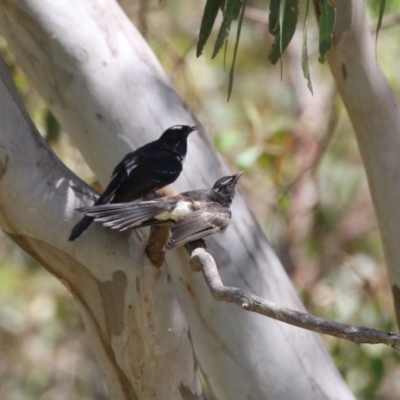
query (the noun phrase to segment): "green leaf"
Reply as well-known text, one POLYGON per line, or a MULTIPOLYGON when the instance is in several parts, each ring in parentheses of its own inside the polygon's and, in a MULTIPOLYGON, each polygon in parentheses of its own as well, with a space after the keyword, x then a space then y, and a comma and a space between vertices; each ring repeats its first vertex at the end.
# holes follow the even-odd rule
POLYGON ((376 35, 375 46, 377 43, 378 35, 381 28, 383 16, 385 11, 386 5, 387 0, 379 0, 379 10, 378 21, 376 31, 376 35))
POLYGON ((209 37, 216 19, 219 10, 223 5, 223 0, 208 0, 205 6, 204 13, 202 19, 196 53, 197 57, 201 55, 204 47, 209 37))
POLYGON ((226 5, 227 0, 221 0, 220 8, 223 13, 225 13, 226 5))
POLYGON ((230 28, 232 21, 237 19, 244 4, 244 0, 228 0, 227 3, 225 13, 223 19, 217 38, 212 56, 213 59, 218 53, 224 44, 229 34, 230 28))
POLYGON ((50 144, 55 144, 58 140, 60 136, 61 131, 61 127, 57 120, 49 109, 47 109, 45 114, 45 118, 46 130, 45 137, 46 141, 50 144))
POLYGON ((269 31, 273 36, 277 36, 279 33, 279 18, 280 0, 271 0, 270 3, 269 23, 268 26, 269 31))
MULTIPOLYGON (((283 54, 282 43, 283 28, 284 14, 286 2, 286 0, 281 0, 281 2, 279 12, 279 38, 280 52, 281 56, 283 54)), ((283 73, 283 66, 282 57, 280 57, 280 65, 281 79, 282 81, 283 73)))
POLYGON ((307 37, 308 16, 310 0, 307 0, 306 9, 303 32, 302 56, 302 66, 303 74, 305 78, 307 81, 307 85, 311 93, 313 94, 313 89, 310 75, 308 58, 307 37))
POLYGON ((224 73, 226 70, 227 55, 228 45, 228 40, 226 40, 225 43, 224 47, 224 51, 223 68, 224 73))
POLYGON ((241 12, 238 26, 236 39, 233 57, 232 63, 229 75, 229 81, 228 94, 227 101, 229 101, 231 95, 233 84, 234 69, 236 61, 236 59, 238 48, 239 43, 242 24, 244 17, 244 13, 246 5, 247 0, 244 0, 244 2, 242 8, 242 12, 241 12))
POLYGON ((319 20, 319 31, 320 35, 319 42, 319 50, 320 54, 319 61, 320 63, 324 63, 325 59, 325 55, 331 47, 333 30, 334 30, 336 15, 336 8, 334 0, 319 0, 319 6, 321 14, 319 20))
MULTIPOLYGON (((276 37, 271 50, 268 57, 272 64, 276 64, 287 47, 294 34, 296 27, 298 19, 299 9, 299 0, 284 0, 279 3, 280 9, 279 7, 280 12, 278 12, 278 26, 279 32, 276 37)), ((276 28, 274 26, 273 31, 276 32, 276 28)), ((274 8, 274 13, 276 12, 274 8)), ((270 17, 271 19, 271 12, 270 17)))
POLYGON ((236 21, 241 13, 242 7, 244 6, 245 0, 234 0, 236 1, 232 1, 232 9, 231 11, 233 20, 235 20, 236 21))

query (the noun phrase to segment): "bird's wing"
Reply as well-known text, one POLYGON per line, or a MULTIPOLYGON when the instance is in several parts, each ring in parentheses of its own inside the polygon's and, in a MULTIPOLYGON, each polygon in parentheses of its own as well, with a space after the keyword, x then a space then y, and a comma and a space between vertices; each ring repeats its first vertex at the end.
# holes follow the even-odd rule
POLYGON ((165 251, 169 250, 187 243, 204 237, 220 231, 225 231, 229 224, 231 217, 231 212, 228 208, 224 208, 218 205, 215 209, 211 209, 207 211, 199 210, 191 213, 181 220, 175 223, 174 224, 171 230, 171 235, 169 241, 164 248, 165 251))
POLYGON ((162 188, 167 185, 175 181, 178 177, 182 170, 182 164, 175 158, 165 153, 160 153, 157 155, 149 155, 146 159, 140 160, 141 162, 134 165, 133 168, 129 170, 129 175, 125 177, 116 191, 112 201, 116 203, 121 202, 132 201, 142 197, 149 193, 162 188))
POLYGON ((147 225, 154 222, 159 223, 164 223, 168 221, 151 221, 155 216, 162 212, 164 208, 162 199, 156 200, 134 203, 110 204, 98 206, 84 207, 77 210, 83 212, 88 216, 94 218, 96 222, 100 222, 105 226, 122 231, 129 229, 133 229, 147 225))
POLYGON ((112 192, 112 195, 108 197, 112 202, 116 203, 136 200, 137 199, 154 190, 154 182, 150 179, 146 179, 152 169, 155 162, 153 154, 151 152, 151 148, 147 149, 148 145, 146 145, 136 151, 127 154, 115 168, 114 168, 110 183, 104 193, 112 192))
POLYGON ((130 202, 142 198, 147 194, 159 189, 160 187, 151 179, 147 179, 141 176, 146 173, 138 168, 138 170, 127 178, 119 186, 111 200, 112 203, 119 203, 130 202))
POLYGON ((118 175, 127 177, 132 170, 137 167, 137 165, 145 161, 149 153, 143 152, 134 151, 129 153, 117 164, 112 173, 111 179, 114 179, 118 175))

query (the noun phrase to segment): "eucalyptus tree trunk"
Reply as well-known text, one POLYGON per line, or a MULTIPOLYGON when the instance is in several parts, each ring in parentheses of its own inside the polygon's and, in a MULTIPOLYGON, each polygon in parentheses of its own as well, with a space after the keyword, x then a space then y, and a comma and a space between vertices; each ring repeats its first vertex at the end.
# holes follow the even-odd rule
POLYGON ((389 276, 391 282, 398 324, 400 323, 400 214, 399 210, 400 200, 400 112, 385 76, 378 62, 373 39, 365 15, 365 6, 363 0, 337 0, 337 20, 334 33, 332 49, 328 53, 328 59, 330 67, 354 129, 363 161, 365 166, 372 198, 376 212, 389 276))
POLYGON ((86 240, 83 246, 72 246, 67 242, 73 211, 71 204, 76 196, 73 187, 82 184, 57 158, 34 127, 23 105, 2 58, 0 60, 0 226, 18 245, 38 261, 70 290, 79 306, 95 352, 106 378, 111 399, 186 399, 189 392, 193 398, 201 398, 201 387, 187 325, 166 270, 154 267, 141 251, 141 242, 133 235, 119 240, 118 236, 95 228, 96 240, 86 240))
MULTIPOLYGON (((81 216, 72 210, 90 200, 78 192, 85 189, 35 135, 23 152, 24 143, 33 129, 22 112, 17 110, 14 119, 8 122, 5 130, 0 127, 0 160, 14 160, 0 182, 0 225, 11 237, 68 286, 81 305, 89 336, 94 336, 95 352, 106 376, 111 398, 196 398, 200 396, 196 367, 190 347, 191 336, 197 361, 217 399, 353 399, 318 335, 238 309, 234 305, 218 303, 211 296, 202 278, 189 270, 187 254, 182 248, 169 252, 161 269, 152 267, 143 253, 144 244, 141 237, 112 232, 95 225, 73 244, 66 241, 69 231, 81 216), (140 385, 154 389, 157 372, 161 383, 171 379, 173 395, 141 393, 140 385), (191 335, 187 334, 180 307, 185 315, 191 335), (37 211, 27 219, 26 214, 29 205, 37 211), (169 359, 171 368, 170 377, 164 368, 169 359), (21 132, 20 125, 24 125, 25 136, 15 140, 21 132), (76 191, 70 188, 72 184, 83 189, 76 191), (174 287, 167 278, 167 268, 174 287), (149 373, 147 362, 154 367, 149 373), (6 147, 11 139, 17 142, 6 147), (28 180, 27 171, 34 174, 28 180)), ((147 44, 113 0, 71 0, 67 2, 52 0, 0 0, 0 28, 16 58, 102 183, 106 185, 113 167, 129 151, 159 136, 166 127, 175 124, 197 124, 201 129, 189 138, 189 150, 183 173, 172 189, 177 191, 210 186, 228 170, 208 140, 202 127, 178 96, 147 44)), ((233 219, 227 232, 207 239, 208 250, 215 258, 225 284, 237 287, 287 307, 304 310, 287 276, 256 221, 248 209, 242 196, 238 195, 232 207, 233 219)), ((1 100, 11 103, 16 100, 13 95, 1 100)))

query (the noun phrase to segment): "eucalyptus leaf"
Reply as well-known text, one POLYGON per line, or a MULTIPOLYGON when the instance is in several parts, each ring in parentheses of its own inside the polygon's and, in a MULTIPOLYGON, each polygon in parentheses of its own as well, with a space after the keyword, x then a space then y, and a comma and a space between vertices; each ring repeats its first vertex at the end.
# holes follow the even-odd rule
POLYGON ((229 75, 229 79, 228 96, 227 100, 229 101, 231 95, 233 84, 234 71, 239 42, 242 24, 244 17, 244 13, 246 5, 247 0, 245 0, 242 9, 240 16, 235 45, 232 63, 229 75))
POLYGON ((307 81, 307 85, 311 93, 313 94, 313 89, 310 75, 308 57, 307 36, 308 17, 310 0, 307 0, 306 9, 303 32, 302 54, 302 66, 303 74, 305 78, 307 81))
MULTIPOLYGON (((279 12, 279 45, 280 55, 284 54, 283 53, 282 43, 283 29, 284 14, 285 10, 286 0, 281 0, 279 12)), ((281 80, 283 77, 283 64, 282 57, 280 57, 280 58, 281 80)))
POLYGON ((279 18, 280 0, 271 0, 270 3, 269 23, 268 26, 269 31, 273 36, 277 36, 279 33, 279 18))
POLYGON ((324 64, 326 52, 331 48, 334 27, 335 25, 336 13, 336 9, 334 0, 319 0, 320 15, 319 20, 319 35, 320 33, 319 42, 319 51, 320 53, 319 62, 324 64))
POLYGON ((229 37, 225 42, 224 49, 224 53, 223 66, 223 70, 224 72, 226 71, 227 57, 228 43, 229 37))
POLYGON ((233 2, 232 7, 232 16, 233 20, 237 20, 241 13, 242 8, 246 0, 241 0, 239 1, 237 0, 233 2))
POLYGON ((281 19, 278 12, 278 18, 279 32, 275 39, 271 50, 268 57, 272 64, 276 64, 287 47, 294 34, 296 27, 298 19, 299 9, 299 0, 285 0, 284 3, 280 3, 280 8, 284 4, 282 11, 281 19), (283 21, 280 23, 280 19, 283 21))
POLYGON ((376 31, 376 38, 375 42, 377 43, 377 41, 380 29, 381 29, 382 21, 386 6, 387 0, 379 0, 379 8, 378 21, 376 31))
POLYGON ((223 4, 223 0, 208 0, 205 6, 204 13, 202 19, 196 53, 198 58, 202 53, 203 49, 209 37, 216 19, 218 12, 220 8, 223 4))
POLYGON ((231 25, 233 20, 237 19, 242 8, 244 4, 244 0, 227 0, 226 8, 222 23, 219 31, 212 56, 213 59, 218 53, 224 44, 229 34, 231 25))

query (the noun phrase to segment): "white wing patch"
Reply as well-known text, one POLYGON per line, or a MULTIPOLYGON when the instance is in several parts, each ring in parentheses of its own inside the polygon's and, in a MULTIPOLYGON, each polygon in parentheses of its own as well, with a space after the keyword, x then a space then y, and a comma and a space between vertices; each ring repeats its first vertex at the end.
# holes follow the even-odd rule
POLYGON ((190 213, 193 212, 192 205, 192 203, 183 201, 179 201, 176 206, 172 212, 165 212, 160 214, 155 217, 155 219, 162 220, 169 220, 177 221, 183 218, 190 213))
POLYGON ((137 163, 135 162, 131 163, 127 163, 125 166, 127 174, 129 175, 133 169, 137 167, 137 163))

